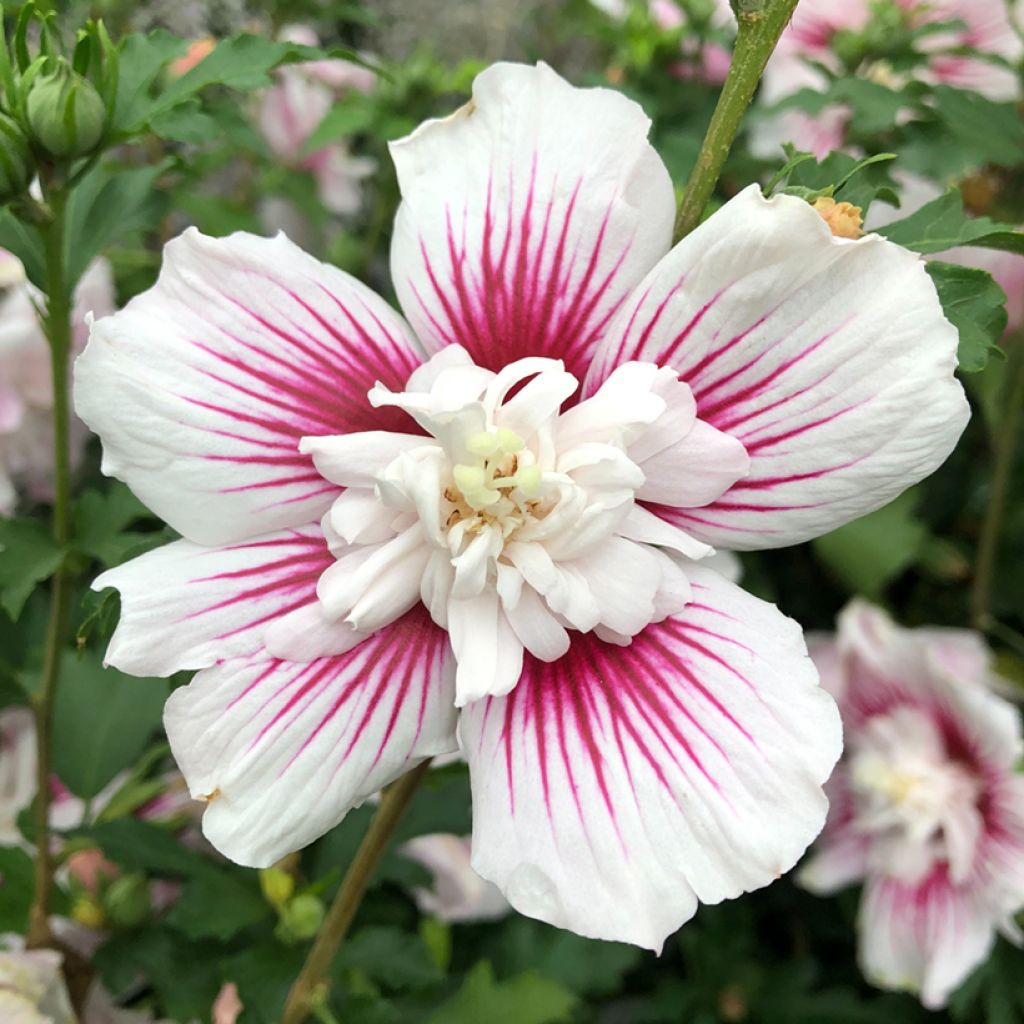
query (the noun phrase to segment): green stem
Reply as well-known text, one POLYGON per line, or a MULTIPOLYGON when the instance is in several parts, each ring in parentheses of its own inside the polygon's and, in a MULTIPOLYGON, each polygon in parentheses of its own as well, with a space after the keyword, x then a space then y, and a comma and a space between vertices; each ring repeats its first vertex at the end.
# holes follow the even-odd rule
POLYGON ((318 936, 301 971, 288 994, 280 1024, 303 1024, 323 997, 326 978, 333 960, 355 916, 376 867, 389 845, 396 827, 429 766, 428 759, 399 779, 385 791, 375 814, 359 848, 347 871, 318 936))
POLYGON ((1010 352, 1007 405, 996 437, 992 485, 981 528, 975 573, 971 593, 971 615, 975 629, 990 630, 992 623, 990 608, 991 594, 1002 527, 1019 437, 1021 416, 1024 409, 1024 337, 1018 338, 1010 352))
POLYGON ((799 0, 737 0, 738 32, 729 71, 704 139, 695 165, 685 189, 676 219, 674 239, 678 241, 697 227, 718 180, 744 115, 753 97, 762 73, 799 0))
MULTIPOLYGON (((71 493, 69 441, 70 410, 68 372, 71 344, 71 297, 67 282, 64 238, 67 192, 59 187, 46 195, 51 217, 40 229, 44 237, 47 300, 43 325, 50 344, 52 373, 55 495, 52 523, 53 538, 59 547, 66 548, 71 538, 71 493)), ((30 948, 51 945, 53 938, 48 921, 52 898, 54 865, 50 846, 49 827, 53 708, 67 628, 70 580, 63 565, 51 580, 50 605, 41 683, 34 700, 37 741, 37 790, 35 808, 37 854, 34 897, 31 905, 27 943, 30 948)))

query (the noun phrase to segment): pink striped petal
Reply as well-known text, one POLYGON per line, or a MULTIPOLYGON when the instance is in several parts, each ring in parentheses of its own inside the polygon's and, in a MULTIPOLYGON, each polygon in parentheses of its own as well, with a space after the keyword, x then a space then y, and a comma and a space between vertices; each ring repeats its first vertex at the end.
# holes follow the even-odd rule
POLYGON ((92 585, 95 590, 113 587, 121 593, 121 617, 106 654, 106 661, 124 671, 143 676, 167 676, 177 671, 204 668, 219 661, 255 653, 262 646, 264 632, 274 621, 317 603, 316 584, 321 574, 335 563, 318 525, 263 536, 247 542, 217 549, 180 541, 158 548, 100 575, 92 585))
POLYGON ((709 506, 685 510, 654 506, 667 519, 710 544, 736 549, 783 546, 817 536, 882 505, 938 467, 954 446, 970 414, 962 389, 953 377, 958 333, 946 320, 920 258, 874 235, 855 241, 833 238, 820 216, 803 200, 781 195, 766 201, 752 185, 682 241, 652 272, 618 316, 595 359, 586 387, 589 394, 622 361, 639 360, 672 366, 693 391, 700 419, 741 441, 751 460, 749 473, 709 506))
POLYGON ((174 755, 195 797, 209 802, 202 821, 205 835, 224 854, 242 865, 264 867, 315 839, 343 819, 345 813, 426 757, 453 750, 455 721, 453 673, 447 638, 419 608, 344 654, 301 664, 271 659, 263 653, 227 662, 199 673, 189 686, 173 692, 165 710, 165 724, 174 755))
POLYGON ((391 147, 403 198, 395 226, 391 268, 400 303, 420 337, 432 352, 454 342, 465 346, 477 364, 494 370, 526 356, 560 357, 580 380, 598 338, 630 290, 668 249, 674 210, 672 186, 662 162, 646 140, 650 122, 637 104, 608 89, 575 89, 545 65, 495 64, 475 78, 472 101, 448 118, 427 123, 391 147))
POLYGON ((377 379, 400 388, 420 361, 405 324, 381 299, 353 278, 308 256, 281 235, 269 240, 241 233, 215 240, 190 229, 168 245, 157 285, 131 301, 123 311, 95 322, 89 346, 76 365, 76 404, 80 415, 104 441, 104 472, 126 481, 144 502, 188 539, 203 544, 228 543, 318 519, 339 491, 316 472, 310 456, 297 451, 300 437, 380 429, 409 431, 409 419, 396 410, 373 410, 365 396, 377 379))
POLYGON ((925 879, 915 882, 906 882, 888 877, 870 878, 867 883, 860 913, 860 939, 859 956, 864 973, 872 983, 884 988, 919 992, 922 1004, 931 1010, 944 1007, 950 995, 977 965, 986 959, 996 939, 991 913, 970 891, 951 885, 944 865, 939 864, 925 879))
POLYGON ((643 631, 627 648, 603 643, 591 635, 574 635, 569 653, 551 665, 527 657, 521 681, 507 697, 484 700, 465 709, 459 737, 471 771, 474 808, 474 869, 499 886, 516 910, 590 937, 627 941, 658 950, 665 937, 693 915, 698 902, 716 902, 765 885, 790 868, 824 824, 827 806, 821 788, 841 749, 839 718, 831 698, 819 688, 797 624, 708 570, 692 567, 693 599, 682 612, 643 631))

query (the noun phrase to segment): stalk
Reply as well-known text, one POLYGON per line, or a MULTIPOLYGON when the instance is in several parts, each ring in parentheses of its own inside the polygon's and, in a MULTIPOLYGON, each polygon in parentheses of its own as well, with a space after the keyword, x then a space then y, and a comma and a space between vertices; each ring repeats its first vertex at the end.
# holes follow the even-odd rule
POLYGON ((734 0, 738 23, 738 32, 729 71, 704 139, 695 165, 682 197, 675 224, 674 240, 678 241, 697 227, 718 180, 744 115, 753 97, 762 73, 799 0, 734 0))
POLYGON ((396 828, 429 766, 429 760, 422 763, 392 784, 385 792, 360 846, 346 873, 333 903, 302 969, 288 994, 280 1024, 303 1024, 323 997, 330 966, 348 931, 375 870, 390 843, 396 828))

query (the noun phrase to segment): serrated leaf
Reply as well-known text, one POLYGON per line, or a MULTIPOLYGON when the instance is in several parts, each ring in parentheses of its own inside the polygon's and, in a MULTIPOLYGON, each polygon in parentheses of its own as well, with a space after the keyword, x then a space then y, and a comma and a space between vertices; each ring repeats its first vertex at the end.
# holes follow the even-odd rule
POLYGON ((485 1020, 488 1024, 554 1024, 568 1020, 577 1000, 573 994, 553 981, 533 972, 528 972, 508 980, 497 981, 490 963, 482 960, 467 975, 459 992, 443 1006, 427 1019, 427 1024, 479 1024, 485 1020))
POLYGON ((387 927, 368 927, 360 930, 343 945, 338 956, 337 967, 343 969, 355 969, 363 971, 376 982, 395 990, 422 988, 440 982, 444 977, 422 938, 418 935, 387 927))
POLYGON ((201 145, 221 138, 221 130, 217 121, 201 109, 200 101, 193 99, 156 115, 150 119, 149 128, 155 135, 166 140, 201 145))
POLYGON ((42 524, 33 519, 0 519, 0 605, 13 620, 17 620, 33 589, 59 569, 66 555, 65 550, 58 546, 42 524))
POLYGON ((1015 167, 1024 161, 1024 124, 1014 102, 998 103, 976 92, 940 85, 934 89, 935 112, 949 134, 969 148, 977 165, 992 163, 1015 167))
POLYGON ((104 668, 93 653, 87 652, 79 656, 68 653, 62 661, 61 676, 54 707, 54 763, 57 774, 73 793, 84 799, 95 797, 120 772, 130 767, 143 752, 160 723, 168 689, 165 680, 136 679, 111 668, 104 668))
POLYGON ((154 824, 134 818, 121 818, 116 820, 100 823, 89 830, 89 834, 109 859, 126 870, 191 878, 209 869, 209 862, 199 854, 183 844, 166 829, 154 824))
POLYGON ((931 260, 926 268, 934 283, 946 317, 959 331, 958 361, 960 369, 966 372, 976 372, 983 369, 1006 329, 1007 317, 1005 306, 1006 296, 1002 289, 987 271, 931 260))
POLYGON ((956 189, 950 189, 943 195, 927 203, 910 216, 881 227, 878 232, 897 244, 924 254, 938 253, 962 245, 975 246, 1024 253, 1024 233, 1008 225, 1000 224, 986 217, 969 217, 964 211, 961 193, 956 189))
POLYGON ((186 41, 160 29, 146 35, 137 32, 126 37, 119 48, 119 67, 118 88, 112 127, 114 131, 131 133, 144 127, 153 99, 150 95, 150 88, 171 60, 186 53, 188 45, 186 41))

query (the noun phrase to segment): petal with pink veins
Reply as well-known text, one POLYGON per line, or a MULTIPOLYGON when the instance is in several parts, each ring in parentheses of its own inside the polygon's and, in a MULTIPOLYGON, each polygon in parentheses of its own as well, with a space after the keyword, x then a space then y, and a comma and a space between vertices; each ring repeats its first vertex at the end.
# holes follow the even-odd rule
POLYGON ((300 664, 268 658, 264 653, 232 660, 200 672, 189 686, 173 692, 164 715, 171 747, 194 797, 208 801, 203 820, 204 834, 221 852, 242 865, 263 867, 310 842, 340 822, 348 811, 426 757, 454 750, 453 667, 445 634, 418 608, 345 654, 300 664))
POLYGON ((391 147, 402 195, 392 247, 392 273, 401 304, 419 336, 432 352, 454 342, 466 347, 477 364, 496 370, 520 357, 541 356, 564 359, 567 369, 581 379, 595 343, 630 290, 668 249, 674 212, 673 190, 666 169, 646 138, 651 123, 638 105, 612 90, 574 88, 543 63, 535 67, 498 63, 475 78, 472 101, 447 118, 428 122, 391 147))
POLYGON ((571 651, 552 665, 527 657, 522 678, 507 698, 483 700, 463 710, 459 742, 470 766, 474 806, 473 868, 496 883, 517 910, 585 936, 630 942, 657 950, 668 935, 693 915, 698 902, 717 902, 763 886, 790 869, 824 823, 827 806, 821 787, 841 750, 840 725, 834 702, 820 688, 796 623, 709 571, 692 567, 693 600, 678 614, 645 630, 626 647, 608 645, 592 636, 573 635, 571 651))
POLYGON ((750 472, 709 505, 685 511, 657 505, 655 511, 710 544, 736 549, 785 546, 817 536, 881 506, 937 468, 952 450, 970 414, 961 386, 955 379, 957 332, 945 319, 921 258, 873 234, 856 241, 833 237, 821 217, 802 199, 781 195, 765 200, 755 184, 740 194, 688 236, 652 271, 617 316, 599 350, 584 389, 590 394, 624 360, 638 360, 671 366, 692 389, 700 419, 742 443, 750 458, 750 472))
POLYGON ((397 411, 372 409, 365 397, 377 379, 400 387, 420 362, 407 327, 385 302, 351 276, 314 260, 281 235, 269 240, 242 233, 215 240, 190 229, 167 246, 157 285, 132 300, 121 312, 94 322, 88 347, 75 366, 77 411, 104 442, 104 472, 124 480, 149 507, 194 543, 223 544, 315 520, 326 510, 338 489, 317 472, 310 457, 298 451, 300 437, 377 430, 410 431, 410 421, 397 411))
POLYGON ((105 656, 107 662, 128 673, 145 676, 165 676, 180 670, 204 668, 225 659, 248 655, 260 649, 264 632, 275 620, 316 603, 317 579, 335 563, 318 526, 284 531, 222 548, 207 548, 182 540, 160 547, 98 576, 93 589, 116 588, 121 594, 121 617, 105 656))

